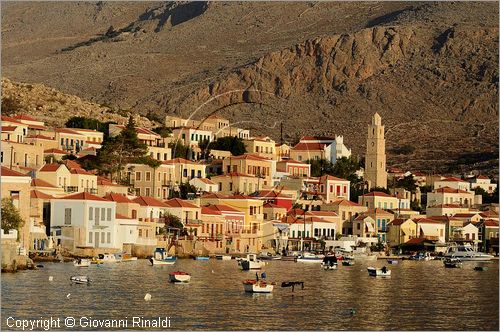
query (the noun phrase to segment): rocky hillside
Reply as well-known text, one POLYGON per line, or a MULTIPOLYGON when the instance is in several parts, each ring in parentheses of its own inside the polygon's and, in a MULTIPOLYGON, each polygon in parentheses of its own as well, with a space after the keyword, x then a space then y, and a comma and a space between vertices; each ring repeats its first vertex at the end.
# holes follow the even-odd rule
POLYGON ((441 172, 470 168, 498 171, 498 6, 494 3, 399 3, 395 2, 321 3, 246 3, 196 2, 136 3, 132 6, 100 2, 96 3, 35 3, 27 4, 7 3, 2 10, 3 53, 2 64, 4 75, 14 80, 43 83, 97 103, 144 114, 154 112, 160 117, 169 112, 187 116, 195 112, 202 115, 217 111, 260 133, 279 139, 277 123, 283 121, 287 141, 293 142, 301 134, 345 135, 347 145, 357 154, 364 154, 366 125, 372 113, 378 110, 386 124, 389 164, 441 172), (63 13, 57 21, 53 15, 63 13))
POLYGON ((2 79, 2 114, 7 115, 15 113, 23 113, 34 117, 39 120, 44 121, 47 125, 52 126, 62 127, 70 117, 79 116, 97 119, 103 122, 111 121, 122 124, 126 123, 130 115, 134 115, 134 118, 137 125, 151 128, 159 124, 139 115, 127 112, 121 112, 119 114, 109 108, 98 104, 83 100, 77 96, 65 94, 55 89, 47 87, 41 84, 25 84, 13 82, 7 79, 2 79))

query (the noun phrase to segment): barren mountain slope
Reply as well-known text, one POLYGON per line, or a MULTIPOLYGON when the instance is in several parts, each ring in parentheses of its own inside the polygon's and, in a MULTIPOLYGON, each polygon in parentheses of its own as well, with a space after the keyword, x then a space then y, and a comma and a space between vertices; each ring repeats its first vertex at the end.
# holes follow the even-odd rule
POLYGON ((394 2, 346 3, 136 3, 132 6, 123 6, 118 3, 82 3, 47 4, 43 3, 2 5, 3 48, 2 53, 2 74, 14 80, 42 83, 99 103, 143 113, 153 111, 160 115, 175 113, 187 116, 201 106, 200 115, 218 110, 237 121, 244 121, 259 132, 280 138, 274 123, 283 120, 287 140, 291 141, 302 134, 342 134, 355 153, 363 155, 366 125, 373 111, 380 112, 387 126, 388 150, 411 144, 417 149, 410 155, 389 154, 389 164, 401 164, 422 169, 447 171, 447 167, 484 159, 476 168, 498 169, 498 3, 398 3, 394 2))

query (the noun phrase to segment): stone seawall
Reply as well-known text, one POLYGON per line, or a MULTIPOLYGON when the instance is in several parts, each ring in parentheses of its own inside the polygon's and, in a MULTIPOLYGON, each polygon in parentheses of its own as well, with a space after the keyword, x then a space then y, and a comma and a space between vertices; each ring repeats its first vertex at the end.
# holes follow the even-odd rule
POLYGON ((10 241, 2 240, 1 247, 1 272, 15 272, 19 270, 32 269, 36 268, 33 262, 27 255, 18 255, 18 247, 19 243, 15 241, 10 241))

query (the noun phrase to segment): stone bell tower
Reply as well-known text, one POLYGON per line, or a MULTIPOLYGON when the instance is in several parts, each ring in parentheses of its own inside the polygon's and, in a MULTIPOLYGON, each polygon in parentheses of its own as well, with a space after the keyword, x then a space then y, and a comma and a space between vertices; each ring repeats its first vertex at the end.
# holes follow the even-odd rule
POLYGON ((381 122, 381 118, 379 114, 375 113, 372 118, 371 124, 368 126, 367 147, 365 159, 365 172, 364 177, 368 184, 368 189, 375 187, 380 187, 387 188, 387 180, 386 161, 385 146, 384 127, 381 122))

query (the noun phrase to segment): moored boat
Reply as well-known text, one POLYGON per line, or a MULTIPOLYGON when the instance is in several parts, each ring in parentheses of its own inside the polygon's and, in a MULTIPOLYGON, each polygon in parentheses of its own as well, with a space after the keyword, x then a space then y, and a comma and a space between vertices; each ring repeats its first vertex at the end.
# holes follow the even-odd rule
POLYGON ((98 254, 98 256, 93 258, 91 262, 92 264, 96 264, 115 263, 120 262, 120 260, 118 260, 114 254, 106 253, 102 254, 98 254))
POLYGON ((209 256, 194 256, 193 258, 194 260, 203 261, 207 261, 209 260, 209 256))
POLYGON ((352 259, 345 259, 347 260, 343 260, 342 263, 343 266, 353 266, 355 265, 355 261, 352 259))
POLYGON ((321 263, 325 257, 324 255, 318 255, 311 253, 305 252, 297 258, 296 262, 315 263, 321 263))
POLYGON ((128 253, 116 253, 115 256, 117 260, 121 262, 136 261, 137 259, 137 257, 135 257, 128 253))
POLYGON ((447 249, 446 253, 444 255, 445 258, 457 258, 463 261, 487 261, 493 259, 493 256, 485 253, 475 251, 470 245, 461 245, 451 244, 447 249))
POLYGON ((154 251, 153 257, 149 258, 149 262, 150 261, 152 265, 171 265, 175 264, 176 260, 176 256, 168 256, 168 254, 164 248, 156 248, 155 253, 154 251))
POLYGON ((245 292, 256 293, 270 293, 272 292, 274 287, 274 283, 270 283, 264 280, 259 280, 250 279, 243 281, 243 283, 245 292))
POLYGON ((256 254, 248 254, 246 259, 241 259, 238 263, 241 269, 243 270, 260 269, 266 265, 266 263, 258 259, 256 254))
POLYGON ((488 269, 488 267, 484 266, 476 266, 475 265, 474 270, 479 271, 487 271, 488 269))
POLYGON ((177 283, 186 283, 190 281, 191 277, 191 276, 189 273, 181 271, 175 271, 177 272, 173 272, 169 273, 169 278, 170 282, 177 283))
POLYGON ((445 267, 448 268, 461 268, 462 266, 462 262, 460 259, 456 258, 446 258, 443 262, 445 267))
POLYGON ((334 256, 326 256, 322 259, 321 264, 324 270, 336 270, 338 267, 337 257, 333 255, 334 256))
POLYGON ((217 255, 215 256, 217 260, 230 260, 233 258, 229 255, 217 255))
POLYGON ((76 259, 73 261, 73 265, 76 267, 89 267, 91 263, 91 260, 89 259, 82 259, 78 258, 80 259, 76 259))
POLYGON ((398 264, 398 260, 388 260, 388 264, 394 265, 398 264))
POLYGON ((389 270, 388 270, 385 266, 380 269, 374 268, 376 267, 369 267, 367 268, 369 276, 382 277, 387 277, 391 275, 391 271, 389 270))
POLYGON ((71 276, 70 279, 71 282, 78 284, 87 284, 92 282, 92 280, 87 276, 71 276))

